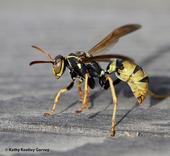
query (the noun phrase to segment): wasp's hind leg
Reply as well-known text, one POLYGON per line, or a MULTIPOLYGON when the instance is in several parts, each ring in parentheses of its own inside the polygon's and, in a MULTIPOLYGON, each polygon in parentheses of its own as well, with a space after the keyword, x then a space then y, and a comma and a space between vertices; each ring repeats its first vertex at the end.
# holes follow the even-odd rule
POLYGON ((82 81, 78 80, 77 85, 78 92, 80 99, 81 103, 83 100, 83 92, 81 87, 82 81))
POLYGON ((73 81, 65 88, 61 89, 58 93, 55 98, 54 103, 51 110, 49 112, 45 112, 44 115, 44 116, 48 116, 53 115, 56 110, 56 107, 60 99, 60 96, 64 93, 71 89, 73 87, 74 83, 74 81, 73 81))
POLYGON ((112 130, 111 128, 112 133, 111 136, 115 136, 116 132, 115 125, 116 127, 116 122, 115 118, 116 118, 117 104, 117 98, 114 85, 112 84, 114 84, 112 78, 109 76, 108 76, 105 78, 109 81, 110 89, 111 87, 111 92, 113 100, 113 106, 114 104, 112 119, 112 130))
POLYGON ((78 110, 76 110, 76 113, 80 113, 89 107, 89 98, 88 100, 89 95, 89 91, 90 89, 88 85, 88 81, 89 75, 87 74, 85 74, 85 86, 83 99, 82 103, 82 107, 78 110))

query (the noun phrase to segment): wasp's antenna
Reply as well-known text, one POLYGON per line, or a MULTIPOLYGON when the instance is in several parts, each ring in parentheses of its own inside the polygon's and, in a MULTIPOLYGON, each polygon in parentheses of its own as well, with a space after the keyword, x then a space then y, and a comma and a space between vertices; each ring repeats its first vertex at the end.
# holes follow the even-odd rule
POLYGON ((29 66, 36 64, 48 63, 52 63, 53 64, 55 62, 51 61, 32 61, 32 63, 31 61, 29 65, 31 65, 29 66))
POLYGON ((54 61, 54 60, 51 55, 44 50, 34 45, 31 46, 36 49, 40 52, 44 54, 48 57, 50 61, 54 61))

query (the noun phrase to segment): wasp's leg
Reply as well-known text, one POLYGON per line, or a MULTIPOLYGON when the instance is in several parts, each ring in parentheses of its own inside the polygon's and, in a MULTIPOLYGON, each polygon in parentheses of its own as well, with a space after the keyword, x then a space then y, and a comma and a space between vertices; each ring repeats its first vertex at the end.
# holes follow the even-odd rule
POLYGON ((77 87, 80 99, 80 101, 83 101, 83 92, 81 88, 82 81, 78 80, 77 87))
POLYGON ((89 91, 90 89, 88 85, 88 78, 89 78, 88 74, 85 74, 85 84, 84 95, 82 103, 82 107, 78 110, 77 109, 76 113, 81 113, 81 112, 89 107, 89 100, 88 99, 89 95, 89 91))
POLYGON ((115 131, 116 122, 115 118, 116 118, 117 104, 117 98, 114 85, 113 86, 113 81, 110 76, 107 76, 107 80, 109 81, 110 86, 112 95, 114 107, 113 109, 112 122, 112 130, 111 128, 112 133, 111 136, 115 136, 116 130, 115 131))
POLYGON ((58 93, 55 98, 54 103, 51 110, 49 112, 45 112, 44 115, 44 116, 48 116, 53 115, 56 110, 56 107, 59 101, 61 95, 69 90, 73 87, 74 83, 74 81, 73 81, 65 88, 61 89, 58 93))

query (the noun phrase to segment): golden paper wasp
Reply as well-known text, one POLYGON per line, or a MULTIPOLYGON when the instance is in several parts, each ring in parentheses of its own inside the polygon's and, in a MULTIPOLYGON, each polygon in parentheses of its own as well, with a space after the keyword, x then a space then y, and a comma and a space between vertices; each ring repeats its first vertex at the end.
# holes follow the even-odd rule
POLYGON ((49 63, 52 65, 52 69, 54 76, 58 79, 62 76, 66 69, 67 68, 70 72, 72 80, 68 86, 60 90, 56 96, 52 108, 49 112, 44 113, 44 117, 45 116, 53 115, 56 110, 56 105, 57 105, 62 94, 66 92, 72 88, 76 81, 78 91, 82 105, 80 109, 75 112, 80 113, 89 107, 89 98, 88 100, 90 89, 93 89, 96 85, 96 78, 102 88, 107 89, 110 87, 113 100, 113 105, 114 105, 113 109, 112 120, 112 136, 116 135, 115 134, 115 126, 116 122, 115 118, 117 109, 117 98, 115 89, 115 85, 122 81, 126 82, 129 86, 137 100, 139 104, 143 103, 144 99, 150 92, 152 96, 159 98, 164 98, 164 96, 160 96, 156 95, 150 91, 148 86, 149 82, 149 79, 147 75, 140 66, 135 63, 134 60, 126 56, 116 54, 100 55, 95 55, 104 51, 108 47, 117 43, 120 38, 124 36, 141 28, 140 24, 129 24, 117 28, 110 33, 106 37, 93 47, 87 52, 79 51, 74 53, 70 53, 68 56, 64 56, 60 55, 53 57, 47 52, 40 48, 36 46, 31 46, 36 49, 40 52, 47 56, 48 60, 46 61, 32 61, 29 65, 45 63, 49 63), (100 66, 98 62, 110 62, 105 70, 100 66), (115 74, 117 80, 112 80, 111 74, 115 74), (84 81, 84 93, 82 90, 81 86, 84 81))

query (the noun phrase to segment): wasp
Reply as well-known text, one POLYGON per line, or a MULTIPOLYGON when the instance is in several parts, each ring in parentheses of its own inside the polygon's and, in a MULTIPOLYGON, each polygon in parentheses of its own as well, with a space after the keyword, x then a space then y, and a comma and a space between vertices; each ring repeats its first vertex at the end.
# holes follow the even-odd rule
POLYGON ((74 52, 76 53, 71 53, 67 56, 58 55, 54 57, 44 50, 34 45, 32 47, 36 49, 39 52, 44 54, 48 59, 47 61, 43 61, 39 60, 30 62, 30 65, 38 64, 47 63, 51 64, 52 68, 53 75, 58 79, 62 76, 66 69, 68 69, 70 73, 72 80, 69 85, 59 90, 58 94, 55 97, 53 105, 49 112, 45 112, 43 116, 49 116, 54 114, 56 110, 56 107, 59 102, 61 95, 65 93, 70 90, 76 82, 80 99, 82 102, 82 107, 75 112, 80 113, 89 108, 89 97, 90 89, 94 89, 97 82, 102 88, 106 89, 110 88, 113 101, 112 125, 111 130, 111 135, 114 136, 116 132, 116 115, 118 103, 117 101, 117 97, 115 89, 115 85, 119 84, 121 81, 126 82, 129 86, 138 103, 142 104, 144 100, 149 93, 153 96, 160 98, 164 98, 164 96, 159 96, 153 93, 149 89, 149 77, 139 65, 135 63, 135 62, 132 58, 122 55, 117 54, 97 55, 101 52, 105 52, 108 47, 115 45, 118 42, 120 38, 141 28, 141 25, 137 24, 128 24, 119 27, 115 29, 104 38, 87 52, 80 51, 74 52), (99 63, 102 62, 108 62, 106 69, 103 69, 99 63), (111 74, 115 74, 116 79, 113 80, 111 74), (84 92, 82 89, 82 83, 84 83, 84 92))

